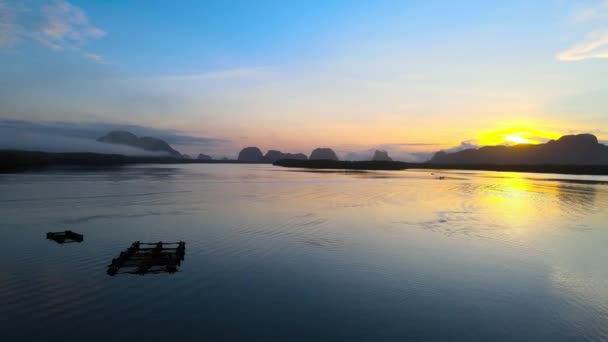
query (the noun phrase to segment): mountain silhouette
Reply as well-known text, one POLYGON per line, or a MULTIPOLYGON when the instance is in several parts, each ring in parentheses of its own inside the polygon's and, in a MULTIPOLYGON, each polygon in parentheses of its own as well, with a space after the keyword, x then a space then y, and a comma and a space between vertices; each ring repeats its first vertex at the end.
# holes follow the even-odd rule
POLYGON ((511 146, 488 146, 477 149, 469 149, 451 153, 441 151, 436 153, 428 163, 433 164, 479 164, 512 165, 552 164, 559 165, 608 165, 608 146, 599 143, 597 137, 591 134, 581 134, 577 135, 566 135, 556 140, 552 140, 544 144, 533 145, 529 144, 523 144, 511 146))
POLYGON ((312 151, 312 152, 309 159, 312 160, 338 160, 338 158, 335 152, 330 148, 317 148, 312 151))
POLYGON ((197 158, 199 160, 212 160, 211 156, 201 153, 200 153, 197 158))
POLYGON ((391 157, 390 158, 387 151, 380 150, 376 150, 372 158, 372 161, 393 161, 391 157))
POLYGON ((97 139, 98 142, 123 145, 139 148, 146 151, 161 152, 165 152, 174 157, 182 157, 182 155, 176 150, 171 147, 168 143, 161 139, 152 137, 138 137, 133 133, 126 131, 112 131, 104 136, 97 139))
POLYGON ((261 151, 258 147, 246 147, 240 151, 238 157, 238 161, 244 162, 248 162, 257 163, 263 162, 263 155, 261 151))

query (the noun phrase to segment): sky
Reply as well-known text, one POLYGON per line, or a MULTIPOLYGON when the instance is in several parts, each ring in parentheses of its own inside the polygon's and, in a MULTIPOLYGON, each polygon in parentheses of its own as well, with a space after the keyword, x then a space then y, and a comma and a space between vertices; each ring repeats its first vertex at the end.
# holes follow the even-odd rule
POLYGON ((381 148, 400 159, 414 159, 427 152, 460 147, 528 142, 539 143, 567 134, 589 132, 608 140, 608 0, 468 1, 154 1, 0 0, 0 131, 8 132, 16 121, 35 127, 67 126, 82 129, 135 126, 167 137, 182 152, 234 156, 245 146, 309 153, 315 147, 332 147, 341 154, 381 148))

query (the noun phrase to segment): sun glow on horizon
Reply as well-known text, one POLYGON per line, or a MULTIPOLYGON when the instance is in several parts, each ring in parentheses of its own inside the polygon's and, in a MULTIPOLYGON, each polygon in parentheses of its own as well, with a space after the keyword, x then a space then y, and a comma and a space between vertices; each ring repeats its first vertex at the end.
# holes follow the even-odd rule
POLYGON ((539 124, 533 123, 528 123, 526 124, 521 124, 505 125, 506 127, 502 129, 485 131, 479 134, 477 140, 477 144, 481 146, 511 145, 528 144, 540 144, 552 139, 556 139, 563 135, 558 132, 534 128, 539 126, 539 124))
POLYGON ((505 142, 512 144, 532 144, 533 142, 519 135, 521 133, 513 133, 515 134, 510 134, 505 136, 504 138, 505 142))

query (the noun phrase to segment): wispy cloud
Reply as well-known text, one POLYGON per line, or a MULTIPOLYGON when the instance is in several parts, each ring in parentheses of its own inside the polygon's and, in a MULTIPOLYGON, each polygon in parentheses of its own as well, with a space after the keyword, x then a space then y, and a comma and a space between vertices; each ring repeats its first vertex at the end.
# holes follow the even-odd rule
POLYGON ((100 55, 89 53, 81 49, 89 40, 105 37, 106 32, 90 23, 89 18, 85 11, 64 0, 53 0, 38 8, 28 8, 26 2, 18 5, 11 5, 6 1, 0 0, 0 48, 6 48, 14 46, 20 39, 29 39, 56 51, 75 51, 79 53, 85 58, 100 63, 107 63, 100 55))
POLYGON ((608 30, 598 30, 588 33, 584 40, 557 55, 557 59, 561 61, 577 61, 595 58, 608 58, 608 30))
POLYGON ((605 1, 600 1, 593 6, 582 7, 575 11, 572 18, 575 23, 588 23, 600 20, 608 19, 608 0, 603 0, 605 1))
POLYGON ((82 55, 83 57, 95 62, 103 64, 108 64, 108 62, 101 56, 96 54, 88 53, 82 53, 82 55))
POLYGON ((248 79, 253 79, 267 76, 271 74, 270 68, 264 67, 253 67, 251 68, 239 68, 226 70, 187 74, 163 76, 153 77, 157 80, 174 81, 210 80, 219 81, 225 80, 248 79))
POLYGON ((556 58, 561 61, 579 61, 589 59, 597 59, 608 58, 608 0, 597 1, 593 6, 582 7, 575 11, 572 17, 574 23, 581 25, 590 26, 592 25, 596 28, 586 34, 584 38, 569 48, 557 54, 556 58))
POLYGON ((40 26, 39 34, 42 34, 43 38, 57 45, 64 47, 69 47, 75 44, 83 43, 92 38, 100 38, 106 35, 106 32, 90 24, 87 14, 81 9, 63 0, 56 0, 42 8, 42 13, 45 20, 40 26))

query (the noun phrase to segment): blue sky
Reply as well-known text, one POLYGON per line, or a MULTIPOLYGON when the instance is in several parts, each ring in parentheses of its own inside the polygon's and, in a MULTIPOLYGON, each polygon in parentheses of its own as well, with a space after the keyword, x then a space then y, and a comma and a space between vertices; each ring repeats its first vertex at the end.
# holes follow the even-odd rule
MULTIPOLYGON (((375 146, 395 146, 393 153, 409 154, 413 143, 447 148, 468 140, 481 144, 500 143, 501 136, 514 133, 530 137, 549 138, 562 134, 590 131, 605 139, 608 135, 608 1, 211 1, 0 1, 0 119, 129 125, 180 131, 187 135, 219 139, 225 143, 208 147, 209 153, 233 155, 246 145, 305 152, 322 144, 343 151, 366 150, 375 146)), ((183 147, 191 153, 203 147, 183 147)))

